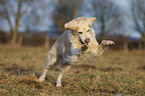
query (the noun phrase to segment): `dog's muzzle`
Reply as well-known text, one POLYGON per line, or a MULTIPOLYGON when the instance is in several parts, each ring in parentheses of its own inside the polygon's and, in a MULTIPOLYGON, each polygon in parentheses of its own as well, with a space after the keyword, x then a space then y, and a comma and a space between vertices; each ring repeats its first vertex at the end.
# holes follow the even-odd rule
POLYGON ((84 43, 81 39, 80 37, 80 41, 82 44, 86 44, 85 43, 87 44, 91 41, 89 40, 91 39, 87 38, 84 43))
POLYGON ((90 41, 90 39, 88 37, 85 41, 86 44, 87 42, 87 45, 90 41))
POLYGON ((81 39, 80 37, 79 39, 82 44, 85 44, 81 39))

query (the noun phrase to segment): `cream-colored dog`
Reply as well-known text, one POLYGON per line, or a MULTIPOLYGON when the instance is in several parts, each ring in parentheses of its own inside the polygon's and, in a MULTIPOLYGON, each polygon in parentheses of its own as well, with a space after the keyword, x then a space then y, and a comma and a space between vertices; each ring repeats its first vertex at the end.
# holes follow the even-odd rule
POLYGON ((65 28, 70 30, 67 30, 57 39, 55 43, 51 49, 48 53, 46 66, 44 70, 42 75, 39 77, 38 81, 41 82, 45 80, 45 78, 47 71, 55 66, 60 64, 61 68, 60 67, 60 72, 59 74, 56 83, 58 84, 55 86, 60 87, 61 85, 61 80, 64 73, 69 70, 73 63, 82 63, 86 62, 90 63, 93 62, 99 58, 103 52, 107 47, 107 46, 111 46, 114 45, 114 42, 109 40, 103 40, 99 46, 98 42, 96 40, 94 31, 91 27, 96 18, 79 17, 65 24, 65 28))

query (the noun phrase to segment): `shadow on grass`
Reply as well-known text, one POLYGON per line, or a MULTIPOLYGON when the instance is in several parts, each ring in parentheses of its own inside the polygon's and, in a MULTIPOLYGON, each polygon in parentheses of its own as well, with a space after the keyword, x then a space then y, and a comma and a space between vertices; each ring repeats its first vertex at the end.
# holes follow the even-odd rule
POLYGON ((20 75, 25 74, 29 74, 31 70, 22 68, 20 67, 16 64, 12 64, 12 66, 5 68, 3 69, 6 71, 11 73, 12 74, 20 75))
POLYGON ((136 69, 138 69, 145 70, 145 66, 141 66, 136 69))
POLYGON ((79 69, 81 69, 86 70, 86 71, 90 69, 90 68, 95 70, 96 68, 96 66, 92 65, 73 65, 72 68, 79 69))
POLYGON ((38 79, 40 77, 42 73, 36 72, 35 71, 35 75, 38 79))
POLYGON ((1 63, 0 64, 1 67, 5 67, 5 65, 1 63))
POLYGON ((107 68, 99 68, 100 71, 108 72, 109 71, 113 71, 111 72, 118 71, 122 71, 122 68, 113 68, 109 67, 107 68))
POLYGON ((29 80, 23 79, 25 80, 19 81, 19 84, 25 84, 32 87, 39 89, 43 89, 42 85, 40 83, 33 80, 29 80))

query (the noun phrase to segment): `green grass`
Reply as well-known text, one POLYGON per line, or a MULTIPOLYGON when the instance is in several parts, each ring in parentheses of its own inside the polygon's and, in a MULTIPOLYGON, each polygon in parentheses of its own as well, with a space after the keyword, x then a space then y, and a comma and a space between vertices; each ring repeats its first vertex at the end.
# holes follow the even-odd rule
POLYGON ((55 87, 55 83, 57 76, 59 68, 60 67, 56 67, 51 73, 52 75, 46 77, 46 79, 43 83, 39 83, 36 81, 37 79, 41 74, 45 65, 46 55, 49 49, 45 49, 41 47, 20 47, 16 48, 9 46, 0 45, 0 95, 12 95, 16 96, 21 95, 35 95, 46 96, 50 95, 61 96, 71 96, 69 95, 76 96, 83 96, 93 96, 91 95, 97 96, 101 95, 102 96, 112 96, 112 95, 116 96, 119 94, 123 94, 123 96, 145 96, 145 52, 139 52, 135 51, 126 53, 119 51, 114 51, 106 50, 102 57, 97 63, 87 64, 74 64, 69 72, 65 74, 62 80, 62 85, 64 85, 60 88, 55 87))

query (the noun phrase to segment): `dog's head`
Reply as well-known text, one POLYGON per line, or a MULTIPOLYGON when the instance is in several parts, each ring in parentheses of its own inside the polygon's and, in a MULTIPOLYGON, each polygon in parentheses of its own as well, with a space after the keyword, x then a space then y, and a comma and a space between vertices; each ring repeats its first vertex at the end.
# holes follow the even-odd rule
POLYGON ((65 28, 71 30, 72 30, 73 34, 77 36, 82 44, 88 43, 87 44, 90 42, 92 34, 94 34, 92 32, 92 28, 91 27, 96 18, 91 18, 83 17, 79 17, 65 24, 65 28))

